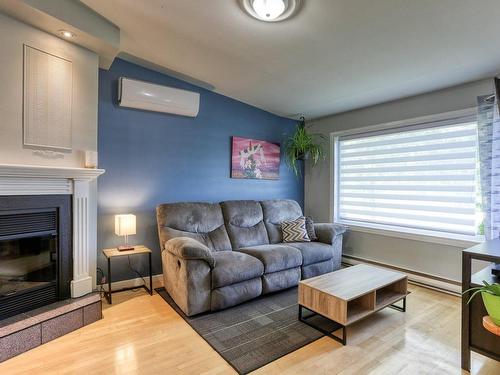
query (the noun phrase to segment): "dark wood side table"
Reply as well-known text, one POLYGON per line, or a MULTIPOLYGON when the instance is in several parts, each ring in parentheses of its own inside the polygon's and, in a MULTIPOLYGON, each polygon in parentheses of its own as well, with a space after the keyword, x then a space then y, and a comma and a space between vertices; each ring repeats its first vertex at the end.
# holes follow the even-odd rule
POLYGON ((103 253, 107 259, 108 265, 108 291, 104 293, 109 304, 112 304, 112 293, 116 293, 128 290, 131 290, 139 288, 143 288, 151 295, 153 294, 152 281, 152 251, 148 248, 144 246, 138 245, 140 246, 134 246, 133 250, 120 251, 116 248, 104 249, 103 253), (137 255, 140 254, 148 254, 149 262, 149 288, 144 284, 140 286, 123 288, 115 290, 112 290, 111 283, 112 283, 111 270, 111 259, 116 257, 120 257, 133 255, 137 255))
MULTIPOLYGON (((467 302, 470 297, 470 293, 466 293, 462 298, 462 345, 461 349, 462 361, 462 369, 470 371, 470 366, 471 350, 494 359, 500 362, 500 336, 497 336, 487 330, 483 326, 483 317, 487 314, 484 305, 480 296, 475 297, 469 305, 467 302)), ((462 254, 462 292, 473 287, 483 285, 482 281, 485 280, 489 283, 500 282, 500 279, 491 274, 491 266, 479 272, 472 274, 472 260, 480 260, 495 263, 500 263, 500 239, 495 239, 477 245, 463 251, 462 254)))

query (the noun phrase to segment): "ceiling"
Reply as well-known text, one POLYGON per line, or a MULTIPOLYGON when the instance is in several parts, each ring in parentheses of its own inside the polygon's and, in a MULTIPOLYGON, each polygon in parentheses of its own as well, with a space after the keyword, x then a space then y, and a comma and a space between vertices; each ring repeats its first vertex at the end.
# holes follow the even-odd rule
POLYGON ((500 49, 497 41, 500 34, 500 0, 304 0, 304 6, 296 17, 280 23, 259 22, 243 13, 236 0, 106 0, 81 0, 88 6, 121 28, 120 51, 205 83, 217 92, 280 115, 292 117, 302 114, 311 119, 443 88, 495 75, 500 72, 500 49))

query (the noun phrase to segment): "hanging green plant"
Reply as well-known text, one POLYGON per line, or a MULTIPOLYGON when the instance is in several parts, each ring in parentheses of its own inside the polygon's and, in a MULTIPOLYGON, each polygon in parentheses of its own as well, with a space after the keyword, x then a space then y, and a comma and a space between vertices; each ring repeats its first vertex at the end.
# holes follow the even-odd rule
POLYGON ((305 117, 301 117, 294 133, 291 137, 284 142, 284 150, 286 162, 297 177, 301 174, 298 161, 301 160, 311 160, 313 167, 317 165, 318 161, 325 159, 325 152, 323 144, 326 138, 323 134, 311 134, 307 132, 305 121, 305 117))

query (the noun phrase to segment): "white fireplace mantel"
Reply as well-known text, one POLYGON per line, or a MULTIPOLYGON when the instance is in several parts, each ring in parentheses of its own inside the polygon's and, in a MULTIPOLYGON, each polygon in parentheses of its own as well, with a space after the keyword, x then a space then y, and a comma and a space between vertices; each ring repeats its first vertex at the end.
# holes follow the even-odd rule
POLYGON ((6 164, 0 164, 0 176, 5 177, 34 177, 57 178, 68 178, 72 179, 77 178, 85 178, 94 179, 106 171, 102 169, 80 168, 72 167, 56 167, 48 166, 28 165, 6 164))
POLYGON ((24 165, 0 164, 0 196, 11 195, 31 195, 68 194, 72 195, 73 205, 73 279, 71 283, 71 294, 73 298, 81 296, 91 292, 93 288, 93 282, 92 275, 94 275, 92 261, 96 254, 96 195, 91 193, 91 182, 106 171, 102 169, 96 169, 24 165))

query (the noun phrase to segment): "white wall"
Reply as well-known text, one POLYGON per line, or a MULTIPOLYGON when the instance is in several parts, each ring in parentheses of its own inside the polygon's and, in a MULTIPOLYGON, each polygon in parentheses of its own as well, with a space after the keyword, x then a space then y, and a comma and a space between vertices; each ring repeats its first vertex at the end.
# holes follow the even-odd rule
MULTIPOLYGON (((328 135, 333 132, 357 128, 400 120, 459 110, 476 106, 476 96, 493 93, 493 79, 474 82, 446 89, 331 116, 313 121, 313 131, 328 135)), ((461 280, 461 251, 464 247, 459 247, 358 232, 350 232, 346 237, 343 253, 453 280, 461 280)), ((333 199, 331 181, 333 169, 329 155, 325 162, 315 168, 306 165, 305 180, 305 209, 307 214, 312 216, 317 221, 330 221, 332 216, 333 199)))
POLYGON ((98 56, 92 52, 34 28, 11 18, 0 13, 0 164, 25 164, 59 166, 83 167, 84 157, 84 150, 97 150, 98 75, 98 56), (72 112, 73 150, 54 157, 39 155, 31 148, 23 147, 23 43, 71 60, 73 64, 73 95, 72 112))
MULTIPOLYGON (((23 164, 68 167, 84 167, 84 150, 90 150, 97 151, 98 88, 98 57, 95 53, 32 27, 0 13, 0 164, 23 164), (60 153, 55 158, 45 155, 40 155, 32 148, 23 147, 23 47, 25 43, 29 45, 68 59, 73 62, 72 142, 73 151, 60 153)), ((92 201, 90 216, 95 218, 91 222, 95 223, 97 214, 96 198, 97 190, 96 182, 92 182, 91 187, 92 201)), ((90 267, 95 287, 96 254, 91 254, 90 267)), ((90 246, 96 249, 96 227, 91 230, 90 246)))

